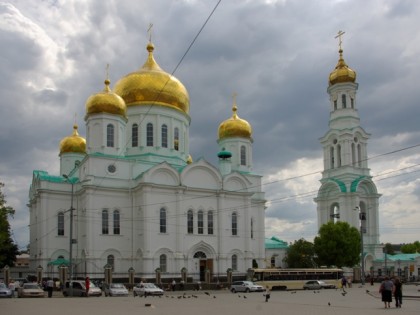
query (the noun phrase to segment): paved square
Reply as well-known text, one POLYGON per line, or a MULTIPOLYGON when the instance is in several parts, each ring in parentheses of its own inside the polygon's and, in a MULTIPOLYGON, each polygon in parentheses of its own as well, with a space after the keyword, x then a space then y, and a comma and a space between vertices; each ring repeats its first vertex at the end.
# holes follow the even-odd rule
POLYGON ((338 314, 342 315, 394 313, 405 314, 420 314, 420 286, 406 285, 403 288, 404 295, 417 296, 417 298, 403 299, 403 305, 401 309, 395 309, 394 303, 392 309, 385 309, 378 292, 379 284, 373 286, 367 285, 362 288, 355 286, 346 290, 346 295, 340 290, 298 291, 272 291, 270 300, 267 304, 262 293, 239 293, 233 294, 226 290, 222 291, 198 291, 178 291, 165 293, 163 297, 134 298, 132 294, 128 297, 115 297, 63 298, 60 292, 55 292, 54 298, 32 299, 0 299, 0 309, 2 314, 76 315, 76 314, 91 315, 159 314, 166 315, 172 314, 177 315, 208 315, 236 314, 245 315, 249 314, 314 315, 338 314))

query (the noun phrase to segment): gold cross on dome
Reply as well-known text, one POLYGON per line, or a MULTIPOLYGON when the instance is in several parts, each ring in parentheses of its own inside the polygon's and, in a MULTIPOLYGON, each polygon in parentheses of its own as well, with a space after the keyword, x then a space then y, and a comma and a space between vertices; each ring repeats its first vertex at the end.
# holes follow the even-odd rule
POLYGON ((342 36, 346 33, 340 30, 336 36, 335 37, 335 38, 339 38, 339 48, 341 51, 342 47, 342 36))
POLYGON ((149 42, 151 42, 152 34, 152 29, 153 25, 154 24, 150 23, 148 28, 147 31, 147 32, 149 36, 149 42))
POLYGON ((106 79, 109 80, 109 69, 110 67, 109 62, 106 66, 106 79))
POLYGON ((233 103, 236 104, 236 100, 237 94, 235 91, 232 95, 233 99, 233 103))

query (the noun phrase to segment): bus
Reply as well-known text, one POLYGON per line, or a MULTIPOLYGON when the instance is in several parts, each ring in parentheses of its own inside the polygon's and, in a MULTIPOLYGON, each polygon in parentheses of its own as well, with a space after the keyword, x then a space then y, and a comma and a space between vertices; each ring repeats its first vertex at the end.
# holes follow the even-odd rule
POLYGON ((248 277, 257 284, 267 287, 268 286, 270 290, 294 290, 303 289, 303 285, 310 280, 321 280, 329 284, 333 284, 338 288, 341 282, 340 280, 343 276, 343 270, 338 268, 329 268, 297 269, 292 268, 290 269, 260 269, 249 269, 248 277))

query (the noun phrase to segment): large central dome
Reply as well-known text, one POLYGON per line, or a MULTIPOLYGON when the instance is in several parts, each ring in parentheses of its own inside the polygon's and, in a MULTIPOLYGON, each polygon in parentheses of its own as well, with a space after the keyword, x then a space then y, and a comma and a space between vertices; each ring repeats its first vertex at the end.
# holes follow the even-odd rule
POLYGON ((120 79, 116 84, 114 88, 114 92, 122 97, 126 103, 127 107, 141 105, 158 105, 170 107, 189 114, 189 96, 187 91, 183 84, 176 78, 161 69, 154 59, 153 54, 154 47, 151 42, 146 46, 149 53, 147 60, 140 70, 129 74, 120 79))

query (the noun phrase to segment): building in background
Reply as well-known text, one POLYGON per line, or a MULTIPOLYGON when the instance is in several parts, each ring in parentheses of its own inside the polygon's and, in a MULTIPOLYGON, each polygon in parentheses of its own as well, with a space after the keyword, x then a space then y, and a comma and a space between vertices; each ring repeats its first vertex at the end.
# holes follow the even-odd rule
POLYGON ((218 128, 219 166, 213 166, 203 158, 194 162, 189 153, 190 102, 187 90, 180 81, 160 68, 153 56, 154 46, 151 42, 147 46, 148 56, 142 68, 121 78, 111 91, 110 81, 106 78, 104 90, 89 97, 86 103, 86 140, 78 134, 78 126, 74 125, 72 134, 60 142, 60 174, 52 174, 35 169, 29 195, 31 268, 42 267, 45 272, 57 260, 73 260, 75 276, 103 277, 105 268, 111 268, 115 276, 124 276, 130 270, 143 277, 153 277, 158 269, 163 277, 171 278, 185 270, 196 280, 204 280, 206 274, 216 276, 230 270, 237 274, 244 274, 252 266, 264 266, 265 253, 264 240, 265 199, 261 186, 261 176, 252 172, 252 126, 238 116, 235 98, 231 117, 221 123, 218 128))

